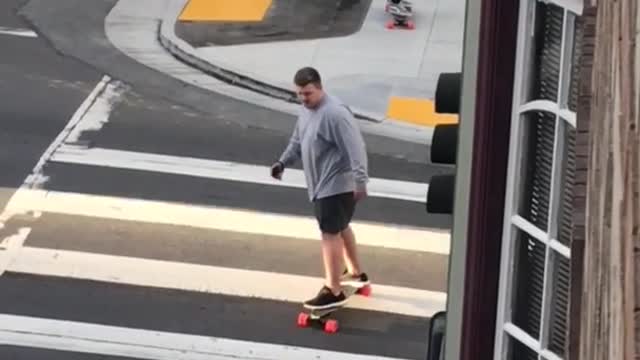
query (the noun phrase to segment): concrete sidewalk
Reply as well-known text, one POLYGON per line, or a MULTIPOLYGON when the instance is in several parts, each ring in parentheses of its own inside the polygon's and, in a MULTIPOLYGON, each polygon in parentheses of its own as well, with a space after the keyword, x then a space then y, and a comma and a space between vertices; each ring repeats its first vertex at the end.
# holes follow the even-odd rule
MULTIPOLYGON (((413 30, 398 29, 390 30, 384 27, 390 16, 384 12, 385 0, 372 0, 363 17, 362 26, 349 33, 331 37, 321 36, 270 41, 239 43, 228 45, 209 44, 203 47, 202 33, 198 42, 192 41, 187 37, 179 38, 174 29, 187 21, 200 24, 200 31, 209 34, 223 25, 236 23, 239 10, 225 20, 223 11, 213 5, 216 1, 209 1, 210 6, 202 6, 202 0, 172 0, 165 21, 173 21, 172 31, 161 31, 160 42, 176 57, 208 73, 240 86, 290 102, 296 102, 291 80, 294 72, 300 67, 310 65, 318 68, 324 79, 327 89, 347 102, 360 117, 377 122, 386 122, 415 128, 421 131, 438 123, 457 122, 457 116, 434 114, 432 104, 438 75, 443 72, 458 72, 461 68, 465 5, 464 0, 414 0, 414 20, 417 27, 413 30)), ((278 0, 254 1, 249 22, 257 24, 268 19, 270 11, 275 11, 278 0)), ((237 4, 246 2, 238 0, 237 4)), ((211 35, 212 41, 217 37, 211 35)))

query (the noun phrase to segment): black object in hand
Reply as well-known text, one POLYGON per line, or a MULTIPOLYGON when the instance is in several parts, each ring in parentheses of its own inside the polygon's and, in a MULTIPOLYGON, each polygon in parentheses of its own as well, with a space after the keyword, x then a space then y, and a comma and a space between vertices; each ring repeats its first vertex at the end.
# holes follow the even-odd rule
POLYGON ((273 178, 280 179, 282 174, 284 170, 284 166, 281 162, 277 161, 279 162, 274 163, 271 168, 271 175, 273 178))

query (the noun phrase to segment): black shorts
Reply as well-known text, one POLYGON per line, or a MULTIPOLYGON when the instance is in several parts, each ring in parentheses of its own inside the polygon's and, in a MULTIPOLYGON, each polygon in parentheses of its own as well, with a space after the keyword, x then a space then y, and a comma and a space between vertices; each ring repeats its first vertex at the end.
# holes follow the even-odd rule
POLYGON ((353 192, 347 192, 323 198, 317 199, 314 202, 315 215, 319 224, 320 230, 324 233, 336 234, 347 228, 354 214, 356 202, 355 201, 353 192))

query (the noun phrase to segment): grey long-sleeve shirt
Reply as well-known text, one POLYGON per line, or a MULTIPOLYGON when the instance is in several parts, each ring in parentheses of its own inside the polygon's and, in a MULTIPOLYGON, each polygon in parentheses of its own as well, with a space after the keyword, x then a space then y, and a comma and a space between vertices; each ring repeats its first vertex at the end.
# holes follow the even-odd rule
POLYGON ((337 194, 357 190, 365 190, 368 180, 366 147, 358 125, 348 108, 337 99, 326 93, 323 99, 317 108, 313 109, 302 107, 294 130, 288 145, 279 159, 287 168, 301 158, 308 190, 309 199, 313 200, 337 194))

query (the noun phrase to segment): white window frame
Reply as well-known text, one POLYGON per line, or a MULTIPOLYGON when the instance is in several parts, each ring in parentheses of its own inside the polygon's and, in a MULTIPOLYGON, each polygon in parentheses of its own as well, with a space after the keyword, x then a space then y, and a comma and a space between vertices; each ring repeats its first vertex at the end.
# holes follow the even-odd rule
POLYGON ((542 2, 555 4, 577 15, 581 15, 583 10, 584 4, 584 0, 539 0, 542 2))
POLYGON ((558 241, 558 226, 561 198, 563 157, 566 145, 560 127, 565 126, 576 127, 576 113, 568 109, 568 102, 572 65, 572 52, 574 40, 574 17, 582 15, 582 0, 523 0, 520 4, 517 41, 515 75, 505 205, 500 271, 494 359, 501 360, 508 358, 509 341, 518 341, 536 353, 539 360, 564 360, 548 349, 552 291, 551 276, 553 269, 552 256, 560 256, 569 260, 571 255, 570 248, 558 241), (555 134, 548 223, 548 229, 540 229, 518 214, 518 205, 520 194, 519 177, 523 151, 522 146, 525 134, 521 122, 527 121, 524 115, 532 111, 544 111, 555 115, 555 134), (531 74, 534 70, 531 63, 535 32, 534 29, 536 5, 540 1, 556 4, 564 9, 563 34, 557 101, 540 100, 526 101, 529 95, 525 92, 531 74), (518 232, 527 233, 545 246, 545 259, 541 316, 540 321, 540 332, 537 339, 531 336, 512 322, 511 315, 513 309, 514 273, 517 262, 515 250, 518 232))

